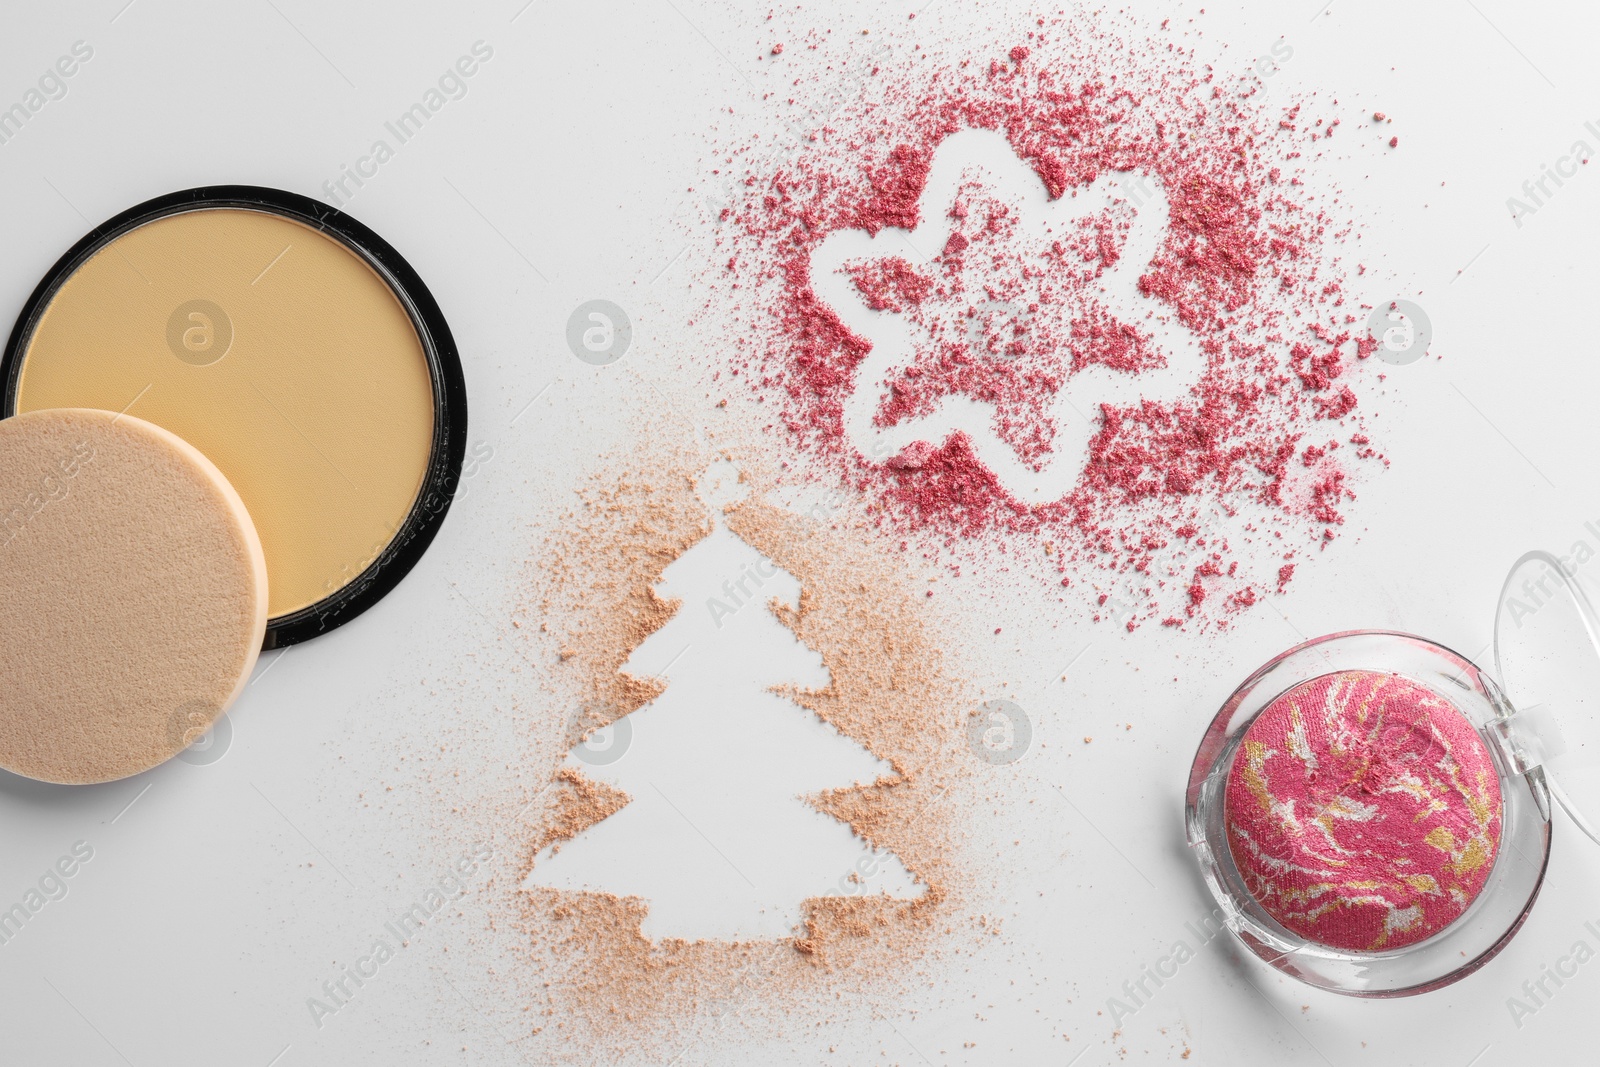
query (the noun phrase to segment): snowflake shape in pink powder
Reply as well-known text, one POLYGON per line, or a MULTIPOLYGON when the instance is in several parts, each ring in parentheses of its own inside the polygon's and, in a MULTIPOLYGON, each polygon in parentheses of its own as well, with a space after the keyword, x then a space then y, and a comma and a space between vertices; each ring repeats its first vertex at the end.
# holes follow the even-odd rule
POLYGON ((956 434, 965 434, 975 455, 1016 500, 1032 505, 1056 501, 1070 493, 1087 463, 1090 440, 1099 432, 1106 408, 1176 400, 1192 391, 1205 369, 1201 340, 1165 304, 1150 295, 1145 277, 1168 235, 1169 202, 1158 179, 1134 172, 1111 172, 1054 201, 1038 173, 1023 162, 1002 134, 973 128, 947 136, 937 148, 921 196, 915 229, 836 230, 810 258, 811 285, 847 327, 872 345, 844 407, 844 430, 864 458, 913 469, 956 434))

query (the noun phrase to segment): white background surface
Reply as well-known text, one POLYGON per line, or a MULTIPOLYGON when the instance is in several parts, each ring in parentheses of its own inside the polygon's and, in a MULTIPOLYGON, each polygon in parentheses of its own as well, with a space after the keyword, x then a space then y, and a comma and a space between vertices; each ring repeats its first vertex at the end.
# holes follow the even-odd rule
MULTIPOLYGON (((640 376, 670 389, 680 367, 724 358, 656 309, 647 288, 683 244, 683 191, 700 174, 703 134, 720 108, 758 106, 745 78, 762 78, 768 6, 673 0, 622 3, 352 4, 112 0, 9 7, 0 39, 0 101, 8 103, 80 38, 95 56, 0 154, 0 317, 9 323, 40 276, 93 223, 172 189, 230 181, 276 186, 311 196, 479 38, 495 56, 348 207, 407 255, 440 300, 464 356, 474 439, 495 449, 421 565, 380 607, 330 637, 267 658, 233 714, 232 748, 210 767, 175 762, 124 783, 74 790, 0 779, 0 904, 14 901, 78 839, 96 850, 70 887, 0 951, 0 1061, 9 1064, 547 1063, 536 1043, 511 1044, 445 985, 444 937, 421 941, 333 1021, 315 1029, 304 1006, 343 955, 436 875, 397 823, 363 815, 363 769, 394 765, 395 741, 451 718, 516 729, 455 689, 401 688, 400 677, 495 673, 477 654, 494 640, 466 600, 500 611, 519 567, 584 463, 631 432, 612 413, 639 403, 640 376), (636 321, 631 377, 578 363, 563 342, 567 314, 594 296, 622 301, 636 321)), ((1039 1063, 1186 1062, 1379 1064, 1562 1063, 1590 1056, 1600 963, 1592 963, 1517 1028, 1505 1001, 1600 921, 1600 854, 1562 823, 1544 896, 1517 941, 1481 973, 1443 992, 1394 1002, 1352 1002, 1297 986, 1214 941, 1114 1036, 1105 1002, 1211 908, 1181 841, 1181 793, 1195 741, 1220 701, 1252 668, 1302 637, 1357 626, 1408 629, 1474 655, 1486 645, 1503 569, 1528 546, 1566 550, 1600 514, 1592 429, 1600 379, 1593 348, 1600 165, 1589 165, 1519 229, 1504 202, 1570 146, 1600 114, 1596 11, 1583 5, 1482 0, 1410 5, 1349 0, 1233 4, 1206 2, 1206 50, 1241 72, 1282 36, 1295 51, 1267 92, 1320 90, 1355 118, 1385 110, 1401 148, 1321 165, 1346 191, 1371 263, 1366 303, 1408 295, 1429 311, 1440 357, 1390 371, 1377 422, 1393 468, 1361 485, 1347 538, 1224 634, 1115 629, 1058 616, 1048 595, 990 599, 977 581, 948 586, 986 643, 976 652, 1032 716, 1038 749, 996 782, 997 807, 971 823, 1006 935, 884 1003, 838 1008, 808 1042, 765 1043, 758 1027, 715 1028, 681 1063, 1039 1063), (1068 682, 1051 671, 1087 645, 1068 682)), ((1024 5, 936 0, 921 25, 986 57, 1014 43, 1032 18, 1024 5)), ((855 28, 904 22, 905 5, 813 5, 800 22, 855 28)), ((1143 3, 1152 20, 1198 18, 1198 4, 1143 3)), ((659 283, 680 286, 705 264, 679 260, 659 283)))

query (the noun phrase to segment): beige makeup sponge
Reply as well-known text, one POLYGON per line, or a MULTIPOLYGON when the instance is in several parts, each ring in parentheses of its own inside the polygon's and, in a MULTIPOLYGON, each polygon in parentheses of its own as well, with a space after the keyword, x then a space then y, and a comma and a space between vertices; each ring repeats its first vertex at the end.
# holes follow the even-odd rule
POLYGON ((169 759, 205 731, 242 690, 258 657, 267 619, 267 579, 263 550, 247 510, 220 471, 197 450, 166 430, 131 416, 89 409, 48 409, 0 420, 0 767, 31 778, 60 783, 105 782, 138 773, 169 759))

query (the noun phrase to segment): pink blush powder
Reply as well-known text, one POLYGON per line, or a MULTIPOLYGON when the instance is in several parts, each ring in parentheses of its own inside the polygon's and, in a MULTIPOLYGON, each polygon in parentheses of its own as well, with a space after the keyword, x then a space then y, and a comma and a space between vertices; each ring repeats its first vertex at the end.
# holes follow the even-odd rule
POLYGON ((1350 670, 1302 682, 1272 702, 1246 730, 1226 783, 1224 817, 1231 854, 1251 894, 1279 924, 1302 937, 1340 950, 1392 950, 1430 938, 1460 917, 1483 888, 1499 849, 1503 799, 1490 751, 1460 710, 1430 688, 1395 674, 1350 670))

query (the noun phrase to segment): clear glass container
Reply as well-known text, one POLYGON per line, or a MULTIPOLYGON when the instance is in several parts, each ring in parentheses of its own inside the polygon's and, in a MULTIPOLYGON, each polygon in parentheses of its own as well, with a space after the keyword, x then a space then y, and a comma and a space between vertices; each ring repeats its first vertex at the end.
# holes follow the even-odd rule
POLYGON ((1286 651, 1257 670, 1229 697, 1205 733, 1192 768, 1186 796, 1186 835, 1226 926, 1258 957, 1297 979, 1334 992, 1361 997, 1394 997, 1426 992, 1464 978, 1491 960, 1518 931, 1536 900, 1550 856, 1553 802, 1567 811, 1585 834, 1600 841, 1584 810, 1600 815, 1600 622, 1588 590, 1600 576, 1584 573, 1584 560, 1531 551, 1515 564, 1502 590, 1495 625, 1495 672, 1504 687, 1458 652, 1411 634, 1383 631, 1351 631, 1320 637, 1286 651), (1303 682, 1341 671, 1369 671, 1401 675, 1448 699, 1482 736, 1499 772, 1503 806, 1500 845, 1485 884, 1464 914, 1430 938, 1401 948, 1366 952, 1330 947, 1293 933, 1274 920, 1250 892, 1233 859, 1225 829, 1224 792, 1243 735, 1259 714, 1283 694, 1303 682))

